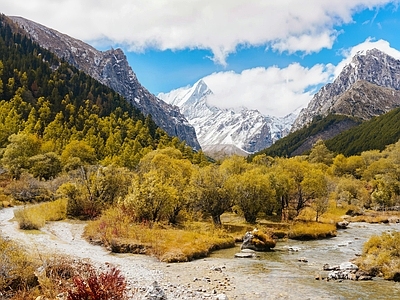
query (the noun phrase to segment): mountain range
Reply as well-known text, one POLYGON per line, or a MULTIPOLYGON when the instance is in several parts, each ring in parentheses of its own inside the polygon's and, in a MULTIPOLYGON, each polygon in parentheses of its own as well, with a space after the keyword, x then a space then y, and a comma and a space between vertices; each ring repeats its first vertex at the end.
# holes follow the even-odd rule
POLYGON ((293 124, 291 131, 295 131, 303 127, 311 122, 315 116, 325 116, 330 113, 346 115, 357 117, 367 120, 375 116, 383 114, 400 105, 399 93, 396 91, 400 89, 400 61, 377 49, 368 50, 360 52, 352 58, 351 63, 347 64, 336 79, 332 82, 322 87, 314 96, 306 108, 301 111, 298 117, 293 124))
POLYGON ((159 98, 172 105, 176 105, 188 120, 195 128, 198 139, 203 151, 211 155, 226 154, 235 154, 244 155, 261 150, 273 144, 274 142, 288 134, 292 124, 297 115, 290 114, 283 118, 262 115, 258 110, 251 110, 244 107, 225 109, 220 108, 210 104, 208 100, 213 94, 212 90, 208 87, 204 80, 201 79, 192 86, 187 87, 174 90, 168 93, 163 93, 157 94, 159 98))
POLYGON ((297 118, 295 112, 283 118, 263 115, 258 110, 251 110, 244 107, 222 108, 210 104, 208 99, 214 95, 203 79, 191 86, 182 88, 156 96, 152 94, 140 84, 125 55, 121 49, 111 49, 107 51, 99 51, 83 42, 21 17, 10 17, 31 39, 100 82, 116 91, 146 115, 151 115, 155 123, 170 135, 179 137, 194 149, 203 148, 206 152, 245 155, 259 151, 270 146, 277 141, 299 130, 308 126, 316 118, 320 120, 330 115, 341 115, 355 118, 351 121, 326 122, 331 126, 309 136, 302 142, 296 137, 296 147, 283 142, 286 148, 297 148, 289 156, 308 150, 317 139, 328 139, 358 124, 360 120, 367 120, 386 113, 400 105, 400 61, 376 49, 360 52, 352 58, 351 63, 347 64, 335 80, 321 88, 314 96, 306 108, 302 109, 297 118))
POLYGON ((294 123, 290 134, 263 152, 269 155, 279 155, 290 156, 299 155, 309 150, 318 139, 326 140, 334 152, 350 154, 358 154, 362 151, 373 149, 383 149, 387 143, 396 143, 399 136, 397 124, 392 116, 384 117, 400 106, 400 61, 377 49, 371 49, 357 54, 352 59, 351 63, 345 66, 337 78, 332 82, 321 88, 319 92, 314 95, 307 108, 303 109, 294 123), (379 124, 379 128, 374 128, 375 124, 379 124))
POLYGON ((176 107, 167 104, 156 97, 141 85, 132 69, 129 65, 126 57, 121 49, 111 49, 107 51, 99 51, 87 44, 62 33, 21 17, 10 16, 9 18, 17 24, 20 28, 26 32, 31 39, 42 47, 51 51, 59 57, 100 82, 116 91, 135 106, 145 115, 151 115, 155 123, 167 132, 170 136, 176 136, 185 141, 190 146, 196 149, 201 149, 194 129, 176 107))

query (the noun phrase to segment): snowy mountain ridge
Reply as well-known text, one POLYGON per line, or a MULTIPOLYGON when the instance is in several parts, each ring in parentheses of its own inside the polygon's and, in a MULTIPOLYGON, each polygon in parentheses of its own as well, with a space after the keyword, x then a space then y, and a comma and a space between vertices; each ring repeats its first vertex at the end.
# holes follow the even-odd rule
POLYGON ((253 153, 269 146, 274 142, 286 135, 289 131, 296 116, 295 114, 291 114, 283 118, 272 117, 263 115, 257 110, 251 110, 244 107, 227 109, 219 108, 208 103, 207 98, 214 94, 202 78, 192 86, 177 89, 167 93, 161 93, 156 96, 169 104, 178 106, 181 112, 195 129, 197 137, 202 148, 207 149, 238 148, 245 153, 253 153))

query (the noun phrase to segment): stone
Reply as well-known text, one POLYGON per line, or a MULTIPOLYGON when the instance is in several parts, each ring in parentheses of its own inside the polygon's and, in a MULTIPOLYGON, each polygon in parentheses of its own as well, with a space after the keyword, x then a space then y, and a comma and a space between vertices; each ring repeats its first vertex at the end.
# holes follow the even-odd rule
POLYGON ((301 257, 297 259, 299 260, 297 261, 307 263, 308 261, 308 259, 304 257, 301 257))
POLYGON ((336 224, 336 228, 339 229, 347 229, 347 227, 348 227, 350 223, 349 222, 344 220, 345 221, 337 222, 336 224))
POLYGON ((286 249, 288 249, 288 251, 294 252, 298 252, 302 249, 300 247, 294 246, 290 246, 286 249))
POLYGON ((339 265, 341 271, 342 270, 352 270, 356 271, 358 270, 358 266, 350 262, 345 262, 339 265))
POLYGON ((164 291, 159 285, 157 281, 154 281, 152 285, 147 291, 147 292, 144 297, 146 297, 143 299, 150 300, 167 300, 167 297, 164 291))
POLYGON ((227 296, 224 294, 218 294, 215 299, 218 300, 229 300, 227 296))
POLYGON ((234 256, 237 258, 251 258, 255 257, 255 254, 253 253, 247 253, 239 252, 241 253, 236 253, 234 256))
POLYGON ((340 266, 338 265, 334 265, 332 266, 328 264, 324 264, 323 266, 323 270, 326 271, 332 271, 339 270, 340 268, 340 266))
POLYGON ((247 249, 253 250, 256 251, 269 251, 273 248, 275 247, 276 243, 272 238, 267 235, 256 229, 254 229, 254 230, 245 234, 243 240, 241 247, 242 250, 247 249))
POLYGON ((361 281, 365 281, 372 280, 372 276, 367 275, 363 275, 359 277, 358 278, 357 280, 361 281))

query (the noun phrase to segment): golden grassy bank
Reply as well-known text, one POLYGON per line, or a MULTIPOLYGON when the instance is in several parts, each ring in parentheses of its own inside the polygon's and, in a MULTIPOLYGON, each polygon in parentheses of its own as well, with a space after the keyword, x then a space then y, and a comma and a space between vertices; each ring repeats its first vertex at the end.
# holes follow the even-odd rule
POLYGON ((336 228, 335 224, 330 224, 314 222, 295 222, 291 227, 288 233, 288 236, 290 239, 307 240, 326 238, 332 237, 336 236, 336 228))
POLYGON ((14 212, 14 215, 19 224, 19 227, 26 230, 39 229, 44 226, 46 221, 55 221, 62 220, 66 218, 67 205, 67 199, 60 199, 55 201, 49 202, 45 202, 40 204, 29 206, 19 209, 14 212))
POLYGON ((400 232, 394 232, 390 233, 384 233, 379 236, 373 236, 364 244, 362 256, 357 259, 356 263, 361 269, 374 276, 381 276, 386 279, 400 281, 400 232))
POLYGON ((138 224, 133 222, 131 217, 126 212, 119 208, 111 208, 104 212, 98 220, 89 222, 85 230, 85 237, 93 242, 97 242, 109 247, 116 252, 120 252, 143 253, 153 255, 162 261, 169 262, 181 262, 203 257, 207 256, 213 250, 233 247, 235 243, 233 237, 229 235, 222 229, 214 228, 213 224, 197 222, 193 222, 183 225, 178 229, 170 226, 157 224, 138 224))

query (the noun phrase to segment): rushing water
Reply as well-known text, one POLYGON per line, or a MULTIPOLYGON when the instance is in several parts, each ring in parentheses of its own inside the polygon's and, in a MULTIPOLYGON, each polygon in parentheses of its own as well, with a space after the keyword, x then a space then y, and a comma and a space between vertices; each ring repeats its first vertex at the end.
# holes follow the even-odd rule
MULTIPOLYGON (((323 281, 315 280, 316 274, 326 275, 322 268, 325 263, 336 265, 351 260, 362 251, 362 245, 370 236, 387 231, 400 230, 400 224, 379 224, 351 223, 348 229, 339 231, 337 237, 323 240, 301 242, 291 240, 277 243, 275 251, 259 254, 257 258, 251 259, 239 259, 231 260, 227 263, 233 271, 239 291, 238 299, 400 299, 400 283, 391 282, 376 278, 372 281, 355 282, 346 280, 341 282, 335 281, 323 281), (301 248, 298 252, 287 251, 289 246, 301 248), (303 258, 309 262, 299 262, 303 258)), ((233 256, 240 249, 236 248, 216 252, 211 256, 215 259, 225 259, 233 256)))

